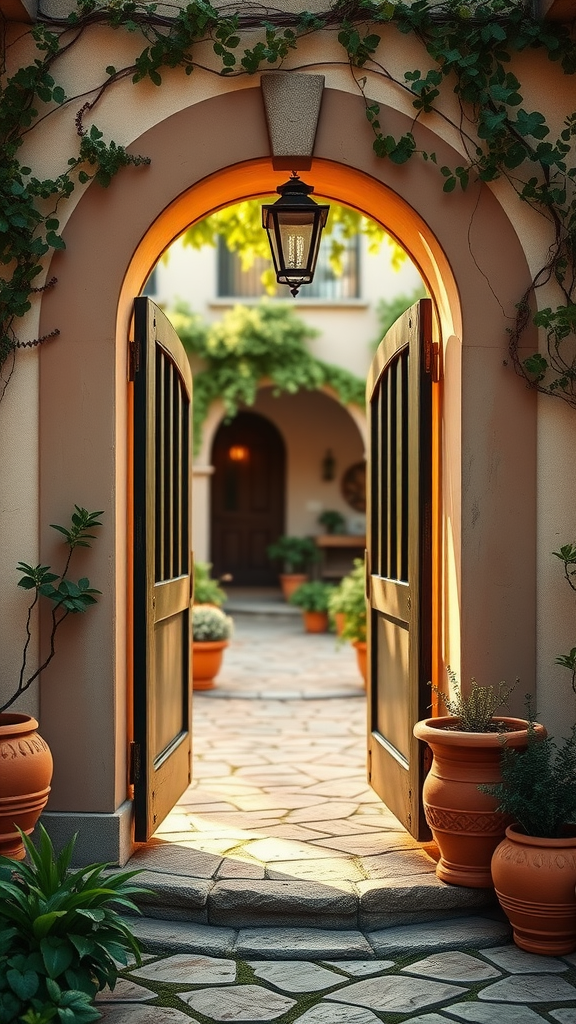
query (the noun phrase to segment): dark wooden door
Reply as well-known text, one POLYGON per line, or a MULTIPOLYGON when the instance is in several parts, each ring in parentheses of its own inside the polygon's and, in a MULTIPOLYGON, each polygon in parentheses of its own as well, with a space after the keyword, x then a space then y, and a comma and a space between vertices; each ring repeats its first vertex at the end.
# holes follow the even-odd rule
POLYGON ((170 322, 151 300, 140 296, 135 299, 134 388, 134 722, 133 768, 136 841, 146 841, 164 819, 191 781, 191 659, 190 614, 192 579, 190 547, 191 426, 192 381, 188 358, 170 322))
POLYGON ((368 775, 373 788, 413 836, 422 840, 430 836, 423 814, 421 791, 424 775, 423 750, 412 734, 413 724, 425 715, 430 699, 432 660, 432 389, 434 355, 431 300, 423 299, 404 313, 389 330, 377 350, 368 378, 367 409, 369 424, 369 446, 367 500, 368 698, 368 775))
POLYGON ((214 471, 212 482, 212 554, 213 570, 216 575, 232 574, 234 584, 261 586, 277 584, 277 574, 266 554, 266 547, 284 533, 285 482, 285 446, 280 432, 267 418, 253 412, 240 412, 231 422, 222 424, 215 437, 212 456, 214 471))

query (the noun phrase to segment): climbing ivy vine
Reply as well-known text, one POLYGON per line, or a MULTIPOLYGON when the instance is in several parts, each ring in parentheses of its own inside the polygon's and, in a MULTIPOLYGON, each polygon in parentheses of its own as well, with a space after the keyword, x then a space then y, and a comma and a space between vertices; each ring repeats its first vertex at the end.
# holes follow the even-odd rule
POLYGON ((364 99, 366 116, 374 133, 373 146, 376 155, 400 165, 415 157, 428 161, 444 192, 469 188, 473 182, 506 179, 519 197, 550 222, 553 239, 527 292, 519 297, 516 322, 510 330, 510 353, 516 369, 530 386, 576 405, 576 204, 573 153, 576 113, 568 111, 556 135, 540 111, 528 109, 521 82, 511 68, 515 54, 537 49, 565 75, 576 73, 576 44, 570 26, 538 21, 519 0, 450 0, 432 4, 419 0, 409 4, 392 0, 337 0, 324 14, 289 14, 243 3, 238 12, 219 11, 206 0, 195 0, 169 18, 164 7, 127 0, 114 0, 103 6, 95 0, 81 0, 68 18, 56 19, 41 14, 28 33, 35 52, 29 64, 9 72, 6 48, 3 54, 4 79, 0 96, 0 202, 0 260, 5 268, 0 284, 0 392, 6 388, 18 348, 40 344, 47 339, 20 339, 17 322, 29 309, 35 293, 57 283, 36 284, 51 250, 64 248, 58 210, 76 188, 92 181, 105 188, 123 166, 148 162, 146 156, 134 156, 106 136, 105 125, 96 125, 99 100, 121 80, 149 81, 160 88, 165 70, 179 68, 189 76, 198 67, 222 76, 250 75, 279 68, 304 38, 322 31, 336 33, 343 59, 364 99), (142 49, 128 66, 106 66, 99 86, 81 97, 68 96, 57 76, 63 56, 96 24, 142 38, 142 49), (411 97, 415 124, 433 116, 449 121, 458 130, 466 157, 455 167, 439 164, 435 153, 418 150, 413 130, 395 138, 382 129, 379 105, 371 99, 372 84, 378 75, 411 97), (76 103, 77 152, 62 155, 62 171, 52 179, 42 179, 18 159, 25 136, 55 112, 76 103), (393 32, 414 35, 421 47, 422 60, 398 76, 386 64, 387 45, 393 32), (547 349, 521 362, 518 352, 519 337, 531 319, 546 332, 547 349), (533 291, 552 280, 558 288, 559 304, 533 313, 533 291), (460 115, 452 122, 442 101, 455 93, 460 115), (217 63, 212 67, 205 62, 205 43, 209 44, 217 63))

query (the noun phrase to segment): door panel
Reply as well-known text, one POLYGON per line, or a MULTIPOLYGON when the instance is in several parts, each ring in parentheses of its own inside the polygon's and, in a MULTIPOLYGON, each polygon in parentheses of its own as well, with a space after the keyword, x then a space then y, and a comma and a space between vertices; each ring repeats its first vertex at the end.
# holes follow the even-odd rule
POLYGON ((135 298, 134 411, 134 746, 133 769, 136 841, 147 841, 191 782, 191 674, 190 611, 192 580, 190 548, 191 421, 192 380, 187 356, 169 320, 148 298, 135 298))
POLYGON ((430 699, 428 684, 432 668, 432 551, 431 528, 432 492, 432 377, 433 359, 431 299, 422 299, 394 323, 377 350, 369 375, 367 390, 367 411, 369 426, 367 541, 368 657, 368 779, 381 798, 418 840, 430 837, 421 805, 421 789, 424 775, 423 752, 411 733, 414 723, 424 716, 430 699))

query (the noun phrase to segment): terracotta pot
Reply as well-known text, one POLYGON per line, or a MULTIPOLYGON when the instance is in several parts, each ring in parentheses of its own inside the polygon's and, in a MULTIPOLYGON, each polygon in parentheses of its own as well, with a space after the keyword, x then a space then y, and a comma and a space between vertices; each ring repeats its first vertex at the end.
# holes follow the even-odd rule
POLYGON ((571 836, 556 839, 526 836, 516 824, 506 828, 506 837, 495 850, 492 860, 492 874, 497 897, 513 928, 513 940, 521 948, 529 952, 553 956, 571 953, 576 949, 576 831, 571 836))
MULTIPOLYGON (((490 865, 493 852, 504 836, 509 819, 496 812, 497 800, 479 791, 477 785, 501 782, 500 768, 502 741, 499 733, 471 733, 449 728, 457 724, 458 719, 447 716, 418 722, 414 727, 414 735, 428 744, 433 754, 432 765, 424 783, 423 796, 426 819, 441 853, 436 872, 441 880, 458 885, 481 888, 493 886, 490 865)), ((508 746, 519 750, 527 746, 527 721, 502 716, 498 719, 512 729, 505 734, 508 746)), ((536 724, 536 731, 542 738, 547 734, 543 726, 536 724)))
POLYGON ((305 631, 309 633, 324 633, 328 631, 328 612, 308 611, 304 611, 302 612, 305 631))
POLYGON ((366 641, 359 641, 357 640, 352 643, 356 651, 357 662, 360 673, 366 686, 367 682, 367 646, 366 641))
POLYGON ((346 618, 346 614, 342 612, 335 612, 334 617, 335 627, 337 636, 341 636, 345 626, 346 618))
POLYGON ((0 855, 19 860, 25 859, 25 851, 21 838, 16 829, 17 825, 25 834, 30 835, 48 799, 53 769, 52 757, 47 744, 37 732, 39 722, 24 714, 5 712, 0 714, 0 855))
POLYGON ((193 680, 193 689, 198 691, 214 688, 214 680, 221 668, 224 650, 228 646, 229 640, 221 640, 219 641, 193 641, 192 646, 193 680))
POLYGON ((296 589, 302 584, 308 581, 309 577, 305 574, 280 574, 279 579, 284 598, 287 600, 296 589))

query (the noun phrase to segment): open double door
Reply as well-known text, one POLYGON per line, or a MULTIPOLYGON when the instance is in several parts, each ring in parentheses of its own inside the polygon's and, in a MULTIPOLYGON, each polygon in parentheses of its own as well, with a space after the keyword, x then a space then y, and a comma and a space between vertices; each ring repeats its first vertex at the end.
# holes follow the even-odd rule
MULTIPOLYGON (((373 788, 413 835, 423 840, 428 834, 420 803, 424 766, 411 726, 426 712, 432 655, 432 395, 433 359, 431 300, 423 299, 395 322, 377 350, 367 384, 367 413, 369 422, 367 594, 369 606, 368 647, 368 776, 373 788)), ((192 694, 190 623, 192 572, 190 549, 190 516, 192 383, 187 355, 166 316, 145 296, 135 299, 134 386, 134 740, 132 748, 136 841, 147 841, 191 781, 191 718, 192 694)))

